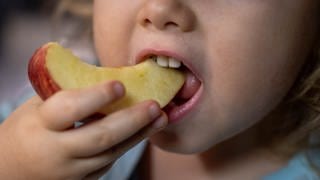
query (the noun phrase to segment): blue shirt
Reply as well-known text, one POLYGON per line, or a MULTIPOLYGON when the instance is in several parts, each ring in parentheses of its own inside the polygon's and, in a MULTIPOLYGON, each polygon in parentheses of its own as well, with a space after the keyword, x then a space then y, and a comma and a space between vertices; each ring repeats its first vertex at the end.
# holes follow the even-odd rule
MULTIPOLYGON (((278 171, 264 177, 263 180, 320 180, 319 174, 315 171, 313 166, 309 162, 307 157, 312 160, 313 164, 320 168, 320 150, 318 149, 308 150, 308 156, 307 156, 305 151, 297 154, 289 161, 287 165, 278 171)), ((147 144, 147 141, 143 141, 130 150, 126 153, 119 159, 118 159, 109 172, 104 175, 100 180, 128 180, 134 171, 141 158, 145 148, 147 144)), ((4 120, 15 108, 19 104, 31 96, 32 93, 29 93, 29 95, 22 99, 22 101, 14 104, 10 103, 0 103, 0 122, 4 120)), ((319 140, 319 138, 316 139, 319 140)))

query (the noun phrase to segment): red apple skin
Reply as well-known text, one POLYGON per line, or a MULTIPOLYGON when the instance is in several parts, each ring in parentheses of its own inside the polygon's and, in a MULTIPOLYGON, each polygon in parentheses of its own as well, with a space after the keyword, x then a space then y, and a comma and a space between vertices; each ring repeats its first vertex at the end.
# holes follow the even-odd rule
MULTIPOLYGON (((36 50, 34 54, 31 58, 28 65, 28 73, 29 79, 34 89, 41 98, 42 100, 46 100, 47 99, 58 91, 62 90, 61 89, 51 77, 48 70, 46 66, 46 59, 47 51, 50 47, 50 44, 46 44, 36 50)), ((93 121, 97 119, 100 119, 105 116, 105 114, 97 112, 84 119, 83 122, 88 122, 93 121)))
POLYGON ((47 51, 50 47, 50 44, 45 44, 37 50, 31 58, 28 65, 28 73, 29 79, 34 89, 40 97, 44 100, 48 98, 55 93, 61 89, 55 82, 51 77, 48 70, 46 66, 46 59, 47 51))

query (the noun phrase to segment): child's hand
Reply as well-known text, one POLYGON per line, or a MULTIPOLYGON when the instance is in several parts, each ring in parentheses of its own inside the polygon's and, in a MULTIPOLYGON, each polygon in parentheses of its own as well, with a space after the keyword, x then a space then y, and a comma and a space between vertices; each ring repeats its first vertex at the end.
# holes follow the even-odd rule
POLYGON ((106 172, 111 166, 114 161, 131 147, 142 140, 158 131, 167 124, 167 116, 162 112, 157 103, 150 101, 139 104, 133 107, 112 113, 101 119, 84 125, 78 128, 72 128, 74 123, 93 114, 102 107, 109 104, 123 96, 124 93, 123 86, 116 82, 110 82, 88 89, 81 90, 63 91, 59 92, 44 102, 37 97, 31 99, 15 111, 0 127, 0 179, 74 179, 97 178, 106 172))

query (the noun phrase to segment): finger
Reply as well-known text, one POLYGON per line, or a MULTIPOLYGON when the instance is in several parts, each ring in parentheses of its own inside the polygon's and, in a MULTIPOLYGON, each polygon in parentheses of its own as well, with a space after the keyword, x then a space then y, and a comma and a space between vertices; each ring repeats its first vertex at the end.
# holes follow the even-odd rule
POLYGON ((20 114, 24 114, 26 112, 36 112, 36 110, 43 102, 39 96, 34 96, 32 97, 22 104, 11 114, 17 114, 15 113, 19 114, 19 112, 23 112, 20 114))
MULTIPOLYGON (((26 122, 27 119, 29 122, 33 120, 33 118, 27 118, 26 115, 30 115, 31 116, 33 114, 37 114, 37 109, 43 102, 39 96, 34 96, 27 100, 22 104, 15 110, 12 112, 10 116, 10 117, 15 120, 11 122, 23 121, 26 122), (21 116, 21 114, 23 114, 25 115, 24 118, 20 118, 21 116)), ((10 125, 11 121, 4 121, 3 123, 7 124, 8 122, 10 125)), ((16 124, 15 125, 16 127, 16 124)))
POLYGON ((43 102, 43 100, 38 96, 34 96, 30 98, 24 103, 28 106, 38 106, 42 104, 43 102))
POLYGON ((77 157, 85 157, 94 155, 104 151, 109 148, 127 139, 136 133, 149 124, 161 115, 161 110, 158 103, 151 101, 146 101, 135 106, 122 110, 115 112, 104 118, 100 120, 65 133, 64 132, 64 137, 60 138, 64 141, 65 146, 70 147, 70 152, 77 157))
POLYGON ((113 82, 104 83, 91 88, 75 90, 62 91, 56 94, 50 98, 39 107, 39 112, 42 118, 45 125, 50 129, 58 131, 67 129, 73 126, 75 122, 85 118, 96 112, 103 107, 113 102, 124 95, 124 89, 123 85, 116 81, 111 81, 113 82))
POLYGON ((80 158, 78 159, 79 169, 91 171, 95 171, 102 168, 115 161, 125 153, 133 147, 139 143, 146 138, 153 135, 158 132, 165 128, 168 122, 168 120, 167 116, 163 113, 163 115, 155 122, 139 131, 139 132, 125 141, 99 154, 95 156, 86 158, 80 158))
POLYGON ((21 105, 19 109, 35 109, 35 108, 40 106, 43 102, 39 96, 34 96, 32 97, 27 100, 22 104, 21 105))

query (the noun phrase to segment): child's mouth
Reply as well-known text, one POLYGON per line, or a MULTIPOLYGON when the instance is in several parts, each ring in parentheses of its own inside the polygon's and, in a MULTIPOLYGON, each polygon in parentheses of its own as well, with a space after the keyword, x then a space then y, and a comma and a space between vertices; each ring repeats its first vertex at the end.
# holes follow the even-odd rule
POLYGON ((178 122, 180 120, 189 112, 192 110, 192 109, 196 104, 199 99, 202 92, 202 83, 189 69, 184 66, 182 66, 181 70, 185 73, 186 79, 186 80, 183 86, 178 93, 168 105, 163 108, 163 109, 167 114, 169 118, 169 122, 172 123, 178 122))
POLYGON ((177 94, 171 101, 168 105, 163 108, 163 110, 167 113, 169 120, 170 123, 174 123, 177 122, 183 118, 186 114, 192 110, 192 109, 196 104, 200 97, 202 90, 202 83, 198 77, 182 62, 173 58, 168 57, 164 56, 152 55, 151 58, 155 60, 158 64, 160 66, 168 68, 174 68, 179 70, 180 71, 184 72, 186 78, 185 82, 183 86, 177 94))

